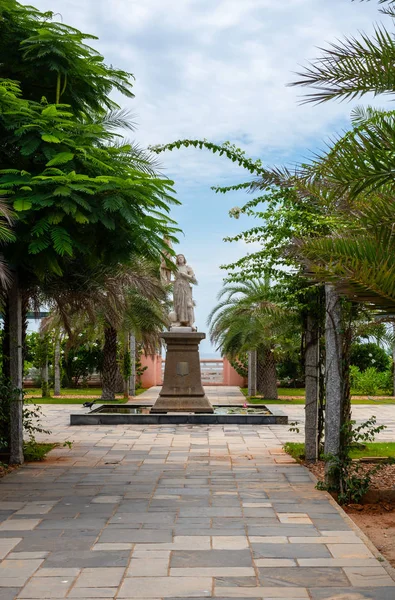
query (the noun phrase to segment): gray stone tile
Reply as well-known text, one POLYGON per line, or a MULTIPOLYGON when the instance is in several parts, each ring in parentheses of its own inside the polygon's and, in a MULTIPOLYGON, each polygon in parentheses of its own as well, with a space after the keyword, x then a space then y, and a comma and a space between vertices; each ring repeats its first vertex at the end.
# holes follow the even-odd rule
POLYGON ((135 598, 157 598, 160 592, 162 598, 167 598, 172 597, 176 598, 185 597, 189 598, 194 597, 211 597, 212 578, 196 577, 145 577, 141 578, 135 577, 126 579, 125 578, 117 598, 137 599, 135 598))
POLYGON ((309 592, 311 596, 312 600, 394 600, 394 587, 349 588, 342 588, 336 587, 334 588, 323 588, 319 589, 315 588, 309 588, 309 592))
POLYGON ((280 567, 282 568, 258 568, 259 577, 262 586, 272 587, 275 586, 296 586, 309 587, 314 585, 314 587, 337 587, 341 586, 348 587, 349 581, 341 568, 307 568, 303 567, 295 568, 280 567))
POLYGON ((14 600, 17 596, 21 588, 19 587, 10 587, 4 588, 6 587, 1 587, 1 582, 0 585, 0 600, 14 600))
POLYGON ((53 600, 51 599, 65 598, 74 581, 74 577, 44 577, 46 578, 35 577, 30 580, 19 594, 18 598, 29 599, 41 599, 43 598, 53 600))
POLYGON ((84 588, 74 587, 70 592, 66 598, 77 598, 81 600, 86 600, 91 598, 104 599, 113 599, 117 592, 117 588, 112 587, 108 588, 101 587, 93 588, 84 588))
POLYGON ((101 530, 105 525, 108 519, 88 518, 80 517, 76 519, 63 519, 57 520, 47 519, 43 519, 40 525, 35 530, 46 529, 74 530, 101 530))
POLYGON ((126 542, 141 543, 170 543, 172 540, 172 530, 146 530, 124 529, 114 529, 110 526, 108 526, 101 535, 98 541, 101 543, 115 542, 122 543, 126 542))
POLYGON ((222 566, 223 567, 248 567, 252 566, 251 554, 249 550, 207 550, 205 551, 173 551, 171 556, 170 567, 174 568, 191 567, 189 568, 222 566))
POLYGON ((258 586, 256 577, 214 577, 214 585, 217 587, 254 587, 258 586))
POLYGON ((79 532, 81 534, 77 537, 70 537, 63 535, 61 530, 48 530, 52 533, 48 535, 41 535, 48 532, 42 532, 42 534, 38 532, 25 537, 13 550, 19 552, 41 551, 84 550, 88 550, 95 541, 97 536, 98 535, 92 535, 86 536, 79 532))
POLYGON ((272 544, 251 544, 253 551, 254 558, 330 558, 331 555, 325 546, 312 544, 272 544))
POLYGON ((46 568, 63 567, 78 567, 82 568, 95 567, 126 567, 130 557, 130 551, 124 551, 110 552, 108 551, 62 551, 58 552, 52 552, 48 558, 45 561, 42 566, 46 568))

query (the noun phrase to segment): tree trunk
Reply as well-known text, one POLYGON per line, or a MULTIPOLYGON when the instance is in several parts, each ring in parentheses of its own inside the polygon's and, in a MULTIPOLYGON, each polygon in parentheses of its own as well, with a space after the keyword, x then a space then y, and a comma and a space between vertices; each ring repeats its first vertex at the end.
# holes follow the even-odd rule
POLYGON ((115 393, 118 394, 124 393, 124 379, 117 363, 117 371, 116 376, 115 393))
POLYGON ((129 393, 132 397, 136 395, 136 339, 133 333, 131 333, 130 336, 129 351, 130 349, 130 362, 131 372, 129 382, 129 393))
POLYGON ((318 459, 319 453, 319 429, 318 424, 320 380, 320 374, 319 369, 320 365, 319 356, 319 329, 317 320, 309 313, 306 322, 306 337, 305 360, 305 458, 307 462, 314 462, 318 459))
POLYGON ((23 328, 22 317, 22 300, 18 277, 16 272, 8 295, 9 305, 9 336, 10 352, 9 356, 10 374, 10 380, 14 388, 18 390, 17 394, 13 397, 10 408, 10 464, 21 464, 24 462, 23 449, 23 396, 22 392, 23 374, 22 345, 22 332, 23 328))
POLYGON ((395 397, 395 323, 392 325, 394 340, 392 347, 392 351, 393 363, 392 367, 393 371, 393 394, 395 397))
MULTIPOLYGON (((343 368, 342 361, 343 357, 342 322, 342 313, 340 300, 339 296, 332 285, 325 285, 326 299, 325 335, 326 357, 325 381, 326 395, 325 422, 325 454, 330 454, 335 456, 339 455, 341 439, 341 433, 343 409, 343 368)), ((330 473, 332 465, 331 461, 326 462, 326 480, 329 486, 336 486, 337 482, 335 475, 330 473)))
POLYGON ((10 368, 10 318, 9 314, 10 306, 9 297, 7 296, 4 302, 3 319, 3 325, 2 348, 2 374, 4 378, 9 381, 11 379, 10 368))
POLYGON ((259 392, 267 399, 277 399, 278 397, 276 364, 273 353, 270 348, 266 349, 261 349, 257 355, 257 387, 259 392))
POLYGON ((125 366, 127 362, 130 367, 130 334, 126 334, 126 340, 124 346, 124 355, 123 359, 124 363, 124 367, 122 375, 123 375, 123 397, 129 400, 130 386, 130 378, 129 371, 125 371, 125 366))
POLYGON ((102 394, 101 399, 106 400, 114 400, 117 381, 118 368, 117 359, 117 331, 109 325, 105 327, 104 334, 105 340, 103 350, 103 360, 102 383, 102 394))
POLYGON ((55 339, 54 354, 54 396, 61 396, 61 381, 60 358, 60 336, 61 335, 57 334, 55 339))
POLYGON ((248 396, 255 396, 257 392, 257 353, 256 349, 248 352, 248 396))
POLYGON ((47 398, 49 395, 49 386, 48 363, 48 342, 47 335, 41 331, 40 335, 41 339, 40 341, 41 343, 41 382, 42 398, 47 398))
POLYGON ((22 301, 21 299, 22 305, 22 350, 23 372, 24 377, 24 366, 26 358, 27 349, 26 344, 26 340, 28 328, 28 322, 29 324, 28 317, 30 297, 28 292, 25 289, 22 293, 22 301))

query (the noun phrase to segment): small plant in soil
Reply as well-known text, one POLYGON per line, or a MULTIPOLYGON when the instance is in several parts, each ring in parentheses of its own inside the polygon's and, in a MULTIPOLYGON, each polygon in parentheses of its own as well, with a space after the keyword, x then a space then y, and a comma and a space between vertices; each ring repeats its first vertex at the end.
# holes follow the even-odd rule
MULTIPOLYGON (((42 433, 48 434, 51 432, 41 427, 42 409, 30 400, 25 399, 23 410, 23 425, 25 434, 27 434, 27 440, 24 445, 24 453, 26 460, 42 460, 42 458, 28 458, 28 456, 36 456, 40 457, 44 452, 44 456, 54 446, 46 444, 51 447, 45 451, 40 447, 44 444, 38 444, 35 440, 35 434, 42 433)), ((15 401, 19 396, 20 391, 16 388, 8 381, 4 379, 0 379, 0 448, 1 452, 7 455, 9 451, 10 441, 10 411, 11 403, 15 401)))
POLYGON ((354 448, 359 448, 369 442, 373 442, 377 434, 387 427, 384 425, 377 425, 376 417, 373 416, 362 424, 357 426, 355 421, 348 421, 342 428, 343 444, 338 456, 331 454, 323 455, 323 459, 326 463, 327 480, 337 482, 335 486, 322 482, 318 482, 317 488, 337 492, 339 504, 359 503, 370 487, 372 476, 376 474, 383 466, 382 464, 377 464, 367 471, 358 463, 354 462, 351 457, 351 453, 354 448))

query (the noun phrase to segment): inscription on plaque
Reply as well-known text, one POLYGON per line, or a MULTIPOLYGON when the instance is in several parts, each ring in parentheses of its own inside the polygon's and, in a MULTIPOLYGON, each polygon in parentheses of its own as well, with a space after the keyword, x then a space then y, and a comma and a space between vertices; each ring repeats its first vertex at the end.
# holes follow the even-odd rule
POLYGON ((177 375, 182 376, 182 377, 188 375, 189 373, 189 363, 187 362, 178 362, 176 366, 176 371, 177 375))

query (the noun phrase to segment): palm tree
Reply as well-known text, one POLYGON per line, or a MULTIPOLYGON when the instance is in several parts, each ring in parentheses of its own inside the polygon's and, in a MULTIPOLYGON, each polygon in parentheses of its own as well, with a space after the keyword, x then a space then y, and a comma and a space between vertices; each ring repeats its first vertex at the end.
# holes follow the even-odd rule
POLYGON ((208 319, 211 340, 221 350, 222 354, 233 358, 242 353, 253 350, 257 350, 257 390, 267 398, 278 398, 277 383, 276 362, 289 348, 291 338, 295 339, 295 334, 291 333, 293 322, 291 311, 282 307, 280 303, 280 294, 278 289, 271 287, 269 281, 258 280, 224 285, 218 297, 219 302, 210 314, 208 319))
POLYGON ((95 339, 103 338, 103 353, 102 380, 103 386, 102 399, 114 400, 119 372, 118 359, 118 337, 121 332, 133 332, 138 340, 149 350, 153 350, 159 344, 159 334, 167 324, 167 291, 161 283, 157 265, 141 258, 135 258, 129 265, 120 265, 115 270, 105 266, 97 266, 86 273, 82 269, 76 278, 74 268, 72 276, 62 286, 57 279, 47 283, 42 299, 52 307, 52 327, 58 327, 61 321, 69 337, 69 346, 76 340, 80 341, 78 334, 84 332, 88 338, 90 333, 95 339))

